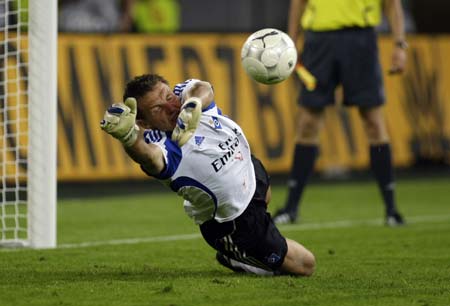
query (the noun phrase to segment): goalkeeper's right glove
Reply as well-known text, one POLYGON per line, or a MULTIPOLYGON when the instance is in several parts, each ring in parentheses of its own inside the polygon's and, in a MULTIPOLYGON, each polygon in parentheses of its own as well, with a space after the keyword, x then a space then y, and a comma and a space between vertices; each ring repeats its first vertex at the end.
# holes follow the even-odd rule
POLYGON ((191 97, 186 100, 181 107, 180 113, 178 116, 176 125, 172 133, 172 140, 176 142, 179 147, 183 146, 193 135, 200 121, 201 114, 202 110, 202 103, 200 99, 195 97, 191 97))
POLYGON ((137 103, 135 98, 130 97, 126 99, 124 104, 120 103, 114 104, 105 112, 104 117, 100 124, 102 129, 117 139, 122 142, 125 147, 129 147, 133 145, 136 141, 138 136, 139 127, 135 123, 136 116, 137 110, 137 103))

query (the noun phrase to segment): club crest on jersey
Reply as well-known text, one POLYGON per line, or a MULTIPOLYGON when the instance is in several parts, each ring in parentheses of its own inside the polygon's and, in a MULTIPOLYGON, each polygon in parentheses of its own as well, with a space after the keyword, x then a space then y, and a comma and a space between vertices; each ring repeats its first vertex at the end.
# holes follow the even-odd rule
POLYGON ((214 116, 211 116, 211 119, 209 123, 216 129, 222 129, 221 123, 220 122, 218 118, 214 116))
POLYGON ((205 137, 203 136, 194 136, 195 144, 199 146, 200 146, 203 141, 204 141, 205 137))

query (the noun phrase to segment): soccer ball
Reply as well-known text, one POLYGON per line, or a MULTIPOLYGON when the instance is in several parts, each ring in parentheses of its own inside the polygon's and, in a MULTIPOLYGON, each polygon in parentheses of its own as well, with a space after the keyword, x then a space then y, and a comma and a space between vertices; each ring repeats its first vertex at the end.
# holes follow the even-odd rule
POLYGON ((266 28, 258 31, 250 35, 244 44, 241 51, 241 60, 243 68, 250 77, 256 81, 265 84, 275 84, 287 79, 294 69, 297 62, 297 53, 295 45, 291 38, 285 33, 279 30, 270 28, 266 28))

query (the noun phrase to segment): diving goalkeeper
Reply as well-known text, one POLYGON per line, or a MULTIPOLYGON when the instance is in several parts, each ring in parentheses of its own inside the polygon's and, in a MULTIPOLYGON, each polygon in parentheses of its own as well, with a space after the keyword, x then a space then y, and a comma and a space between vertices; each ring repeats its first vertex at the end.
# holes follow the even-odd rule
POLYGON ((140 165, 143 171, 161 181, 183 198, 185 211, 199 226, 202 234, 207 243, 217 251, 216 258, 220 264, 236 272, 244 272, 262 275, 273 275, 286 274, 308 276, 314 272, 315 259, 312 253, 297 242, 284 238, 275 226, 270 216, 266 211, 270 196, 269 177, 260 161, 251 154, 248 142, 242 130, 235 122, 224 116, 215 103, 212 86, 207 82, 196 80, 188 80, 177 85, 171 90, 168 83, 163 77, 152 73, 136 77, 127 84, 123 98, 125 102, 111 105, 106 112, 100 127, 121 142, 129 156, 140 165))

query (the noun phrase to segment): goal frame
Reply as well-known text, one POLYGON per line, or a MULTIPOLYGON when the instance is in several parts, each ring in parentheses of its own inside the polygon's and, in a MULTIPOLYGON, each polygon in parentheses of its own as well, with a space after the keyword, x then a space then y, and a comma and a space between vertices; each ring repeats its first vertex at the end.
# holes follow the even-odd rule
POLYGON ((7 0, 2 5, 4 10, 2 18, 8 22, 10 16, 15 16, 18 24, 4 24, 4 39, 2 43, 5 53, 2 57, 4 65, 2 69, 3 77, 2 82, 5 106, 4 113, 4 128, 2 141, 6 143, 8 138, 16 137, 16 148, 2 147, 2 174, 5 174, 0 190, 2 194, 2 201, 0 205, 2 220, 0 247, 56 248, 57 176, 57 1, 51 0, 28 1, 28 6, 19 0, 16 7, 12 7, 12 0, 7 0), (12 117, 13 124, 25 124, 24 131, 26 136, 23 146, 19 140, 21 130, 17 130, 17 136, 12 136, 6 127, 8 123, 8 98, 10 94, 18 102, 26 97, 23 106, 12 106, 12 113, 19 117, 12 117), (13 56, 24 59, 17 68, 8 66, 7 60, 10 41, 17 42, 20 50, 18 54, 13 56), (7 152, 17 152, 19 150, 26 154, 19 158, 16 153, 15 161, 17 170, 14 175, 8 174, 8 167, 12 166, 7 156, 7 152), (14 237, 9 237, 7 233, 11 231, 9 220, 15 219, 14 237), (17 93, 14 89, 9 93, 8 87, 12 82, 16 88, 23 85, 22 93, 17 93), (27 111, 26 118, 18 116, 16 108, 24 107, 27 111), (10 81, 8 71, 24 71, 22 75, 13 77, 10 81), (17 203, 14 210, 8 208, 12 193, 17 203), (26 206, 26 212, 19 208, 20 204, 26 206), (27 45, 20 47, 22 41, 26 41, 27 45), (21 18, 28 13, 28 20, 21 18), (23 227, 20 222, 26 218, 23 227), (13 37, 16 31, 17 38, 13 37), (15 214, 10 213, 15 210, 15 214))
POLYGON ((27 226, 28 246, 34 248, 56 248, 56 222, 57 200, 57 61, 57 0, 41 0, 39 1, 29 1, 29 28, 28 32, 29 46, 29 113, 28 176, 27 180, 28 196, 28 222, 27 226))

